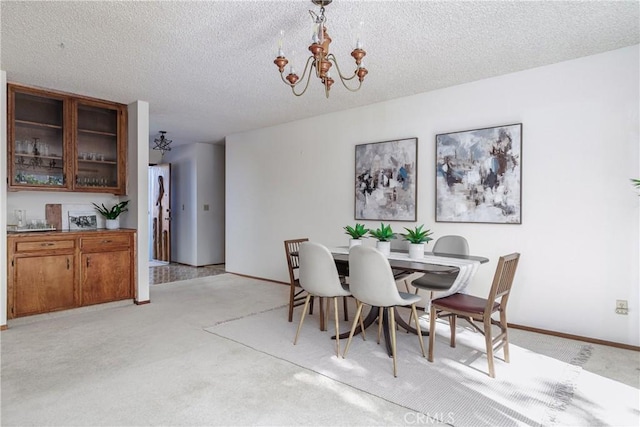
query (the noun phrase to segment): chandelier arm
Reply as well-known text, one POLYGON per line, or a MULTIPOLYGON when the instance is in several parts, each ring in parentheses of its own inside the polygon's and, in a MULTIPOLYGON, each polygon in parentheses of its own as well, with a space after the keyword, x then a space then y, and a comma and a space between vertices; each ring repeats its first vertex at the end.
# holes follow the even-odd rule
POLYGON ((314 56, 310 56, 307 60, 303 73, 301 74, 302 78, 297 82, 294 84, 289 83, 285 78, 284 75, 284 70, 280 73, 282 81, 287 85, 293 88, 294 87, 303 79, 305 74, 307 73, 307 69, 309 68, 309 65, 314 58, 312 57, 314 56))
POLYGON ((332 61, 335 65, 341 82, 346 89, 352 92, 357 92, 355 91, 361 90, 360 89, 362 85, 362 81, 357 82, 359 83, 357 87, 353 88, 350 87, 345 83, 351 80, 358 75, 354 73, 354 75, 348 78, 344 77, 339 68, 339 66, 333 54, 329 54, 327 58, 332 61))
POLYGON ((351 77, 346 77, 342 74, 339 66, 337 61, 335 57, 331 52, 328 56, 327 54, 327 60, 331 61, 336 67, 339 76, 342 81, 349 81, 357 77, 356 71, 357 73, 357 67, 356 69, 351 77))
POLYGON ((313 59, 313 57, 309 57, 307 64, 303 73, 300 81, 304 80, 306 74, 306 83, 304 88, 301 93, 296 93, 295 89, 295 85, 291 85, 292 93, 296 96, 302 96, 306 91, 309 85, 311 78, 312 71, 310 69, 314 67, 309 68, 309 71, 307 75, 308 64, 309 66, 309 60, 313 59))

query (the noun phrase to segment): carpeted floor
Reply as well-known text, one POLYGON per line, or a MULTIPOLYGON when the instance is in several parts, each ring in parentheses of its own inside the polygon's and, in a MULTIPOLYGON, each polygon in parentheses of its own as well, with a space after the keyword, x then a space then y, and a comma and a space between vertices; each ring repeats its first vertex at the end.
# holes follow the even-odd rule
POLYGON ((288 297, 288 286, 225 274, 151 286, 151 304, 136 306, 127 301, 10 320, 7 329, 1 333, 1 426, 136 426, 353 425, 529 425, 583 426, 588 425, 638 425, 639 388, 637 374, 640 364, 638 353, 521 331, 512 330, 512 363, 497 362, 497 381, 487 379, 485 358, 462 341, 454 351, 442 339, 438 340, 433 364, 420 357, 416 336, 399 334, 399 378, 393 378, 391 360, 382 353, 371 335, 366 342, 356 337, 347 359, 336 358, 328 332, 319 332, 317 313, 307 319, 298 346, 291 345, 300 309, 295 312, 294 323, 287 322, 283 307, 288 297), (461 402, 452 408, 451 401, 461 402))
MULTIPOLYGON (((347 359, 335 355, 335 341, 328 339, 333 333, 319 331, 316 319, 305 322, 297 346, 291 344, 297 325, 281 321, 286 315, 286 308, 279 308, 224 322, 204 330, 232 340, 250 348, 313 371, 355 388, 381 397, 418 413, 426 414, 434 420, 460 426, 491 425, 495 426, 526 425, 552 425, 560 412, 570 403, 575 382, 581 368, 576 362, 587 354, 589 345, 574 341, 558 350, 558 358, 544 356, 511 344, 511 364, 496 360, 496 379, 488 378, 483 336, 465 328, 459 328, 457 335, 457 348, 450 348, 448 342, 449 324, 438 324, 434 364, 421 357, 417 335, 398 333, 398 378, 393 378, 392 363, 383 346, 376 343, 376 328, 369 328, 368 340, 364 341, 358 336, 353 340, 347 359)), ((344 321, 340 331, 348 331, 349 325, 344 321)), ((341 340, 342 350, 347 340, 341 340)))

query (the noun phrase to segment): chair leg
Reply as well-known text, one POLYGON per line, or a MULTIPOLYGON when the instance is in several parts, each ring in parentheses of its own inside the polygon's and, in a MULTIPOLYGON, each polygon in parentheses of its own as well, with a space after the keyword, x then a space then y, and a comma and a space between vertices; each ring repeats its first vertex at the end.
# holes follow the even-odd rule
POLYGON ((347 298, 349 297, 343 297, 343 303, 344 319, 345 321, 349 321, 348 310, 348 303, 347 298))
POLYGON ((295 292, 295 285, 291 283, 290 287, 289 304, 288 321, 292 323, 293 317, 294 302, 295 292))
POLYGON ((504 341, 503 350, 504 358, 505 362, 510 363, 509 356, 509 350, 508 329, 506 316, 506 312, 503 310, 500 311, 500 316, 501 332, 504 333, 504 341))
POLYGON ((360 320, 363 304, 362 302, 358 301, 357 302, 357 309, 354 320, 352 325, 347 343, 343 354, 343 358, 346 358, 347 353, 358 322, 360 320))
POLYGON ((305 299, 304 309, 303 309, 301 317, 293 343, 295 345, 297 342, 298 336, 305 318, 307 307, 311 298, 311 295, 307 295, 305 299))
POLYGON ((389 307, 388 311, 390 320, 391 340, 391 345, 393 364, 393 371, 394 377, 397 377, 397 371, 396 340, 395 317, 395 312, 394 307, 389 307))
POLYGON ((457 316, 455 314, 451 314, 449 318, 450 328, 451 331, 450 336, 450 346, 455 348, 456 344, 456 340, 455 336, 456 332, 456 320, 457 316))
POLYGON ((339 357, 340 355, 340 348, 339 341, 340 343, 339 332, 339 325, 338 304, 338 297, 333 297, 334 307, 335 328, 336 340, 335 338, 336 344, 336 356, 339 357))
POLYGON ((493 346, 491 330, 491 316, 486 316, 484 320, 484 331, 485 339, 487 350, 487 357, 488 361, 489 375, 491 378, 495 378, 494 362, 493 353, 493 346))
POLYGON ((381 340, 382 329, 383 323, 383 319, 384 311, 383 307, 380 307, 379 309, 378 322, 378 329, 377 340, 377 344, 380 344, 381 340))
POLYGON ((428 361, 433 362, 433 358, 435 339, 435 328, 436 314, 436 310, 433 304, 430 307, 430 323, 429 344, 428 357, 428 361))
POLYGON ((426 357, 423 339, 422 337, 421 328, 420 326, 416 308, 415 304, 411 305, 412 314, 415 320, 416 324, 416 328, 417 334, 419 341, 422 354, 423 357, 426 357))
POLYGON ((361 314, 359 321, 361 329, 361 333, 363 341, 366 341, 365 327, 364 326, 363 317, 361 314))
POLYGON ((318 298, 319 304, 318 310, 320 314, 320 330, 322 331, 326 331, 326 321, 324 305, 324 298, 320 297, 318 298))

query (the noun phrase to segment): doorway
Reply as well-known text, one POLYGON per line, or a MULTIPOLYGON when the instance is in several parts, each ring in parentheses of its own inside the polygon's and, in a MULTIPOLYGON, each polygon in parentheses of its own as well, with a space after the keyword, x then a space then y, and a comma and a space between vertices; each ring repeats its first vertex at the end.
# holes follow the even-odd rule
POLYGON ((171 207, 170 203, 171 197, 171 164, 158 164, 149 166, 149 242, 149 257, 150 261, 160 264, 171 262, 171 207))

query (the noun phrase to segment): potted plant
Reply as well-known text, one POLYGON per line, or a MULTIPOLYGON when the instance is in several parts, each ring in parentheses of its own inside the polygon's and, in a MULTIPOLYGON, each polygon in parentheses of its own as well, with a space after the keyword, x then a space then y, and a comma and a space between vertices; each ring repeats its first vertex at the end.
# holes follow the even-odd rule
POLYGON ((409 254, 409 258, 416 259, 420 259, 424 257, 424 244, 434 239, 428 236, 434 234, 428 229, 423 231, 424 224, 417 227, 410 229, 405 227, 406 233, 401 234, 405 240, 410 241, 409 254))
POLYGON ((356 223, 355 227, 347 226, 343 227, 346 232, 345 234, 351 235, 349 247, 361 244, 362 242, 361 238, 365 236, 370 230, 366 228, 363 224, 356 223))
POLYGON ((382 222, 380 228, 373 230, 369 230, 369 234, 378 240, 376 247, 380 251, 387 256, 390 254, 390 240, 396 237, 392 230, 390 225, 385 226, 382 222))
POLYGON ((129 200, 118 203, 109 209, 102 203, 100 207, 96 203, 92 203, 95 207, 98 212, 106 219, 106 229, 119 229, 119 217, 121 213, 128 211, 127 207, 129 200))

